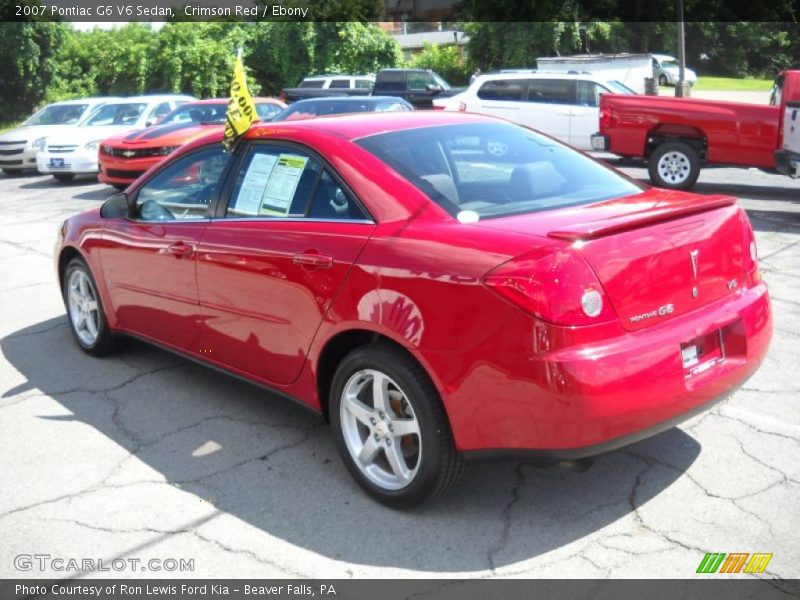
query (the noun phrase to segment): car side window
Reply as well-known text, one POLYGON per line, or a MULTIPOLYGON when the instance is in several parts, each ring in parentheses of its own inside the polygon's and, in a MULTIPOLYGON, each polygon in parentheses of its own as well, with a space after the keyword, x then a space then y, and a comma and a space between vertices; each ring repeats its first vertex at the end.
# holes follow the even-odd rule
POLYGON ((142 221, 195 220, 207 218, 208 207, 219 185, 229 157, 220 144, 215 145, 180 158, 164 168, 140 188, 136 196, 136 211, 137 219, 142 221))
POLYGON ((532 102, 552 104, 572 104, 572 99, 571 87, 572 81, 568 79, 532 79, 528 81, 528 101, 532 102))
POLYGON ((525 80, 491 80, 485 82, 480 88, 477 93, 478 97, 483 100, 506 101, 522 101, 524 97, 524 92, 526 85, 525 80))
POLYGON ((593 82, 580 80, 576 82, 576 104, 580 106, 591 107, 597 107, 599 103, 600 94, 608 90, 593 82))
POLYGON ((306 214, 311 195, 315 188, 321 169, 319 162, 305 152, 292 148, 270 147, 254 147, 245 160, 237 178, 226 213, 226 218, 250 218, 254 217, 269 218, 302 217, 306 214))
POLYGON ((331 89, 350 89, 350 79, 333 79, 328 87, 331 89))
POLYGON ((428 85, 435 84, 435 81, 431 74, 424 72, 408 72, 408 89, 412 91, 425 91, 428 85))
POLYGON ((362 220, 367 218, 352 197, 331 175, 326 168, 322 173, 317 184, 311 204, 308 211, 308 217, 317 219, 334 220, 339 219, 362 220))
POLYGON ((318 160, 302 150, 275 146, 255 146, 248 155, 237 177, 225 217, 230 218, 309 218, 330 220, 337 219, 366 219, 365 215, 351 195, 318 160))
POLYGON ((374 85, 372 81, 367 79, 356 79, 355 84, 355 89, 371 89, 374 85))

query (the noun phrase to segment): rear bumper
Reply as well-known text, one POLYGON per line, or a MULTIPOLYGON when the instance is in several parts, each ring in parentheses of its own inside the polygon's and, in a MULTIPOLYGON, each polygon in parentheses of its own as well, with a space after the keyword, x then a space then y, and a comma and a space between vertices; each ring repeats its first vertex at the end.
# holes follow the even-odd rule
POLYGON ((765 356, 772 334, 771 308, 766 287, 762 282, 695 311, 634 332, 624 332, 586 344, 566 344, 560 349, 536 353, 538 348, 559 346, 559 338, 571 333, 544 325, 529 316, 517 317, 482 343, 483 355, 469 360, 451 354, 429 357, 435 371, 445 370, 444 380, 457 380, 443 396, 459 451, 469 458, 522 455, 553 460, 581 459, 623 446, 657 433, 704 410, 727 396, 753 374, 765 356), (706 369, 685 369, 681 361, 681 344, 718 330, 725 340, 725 357, 706 369))
POLYGON ((775 152, 775 163, 777 171, 793 178, 800 178, 800 153, 782 149, 775 152))
POLYGON ((610 146, 608 136, 599 133, 591 134, 591 146, 592 150, 599 151, 607 151, 610 146))

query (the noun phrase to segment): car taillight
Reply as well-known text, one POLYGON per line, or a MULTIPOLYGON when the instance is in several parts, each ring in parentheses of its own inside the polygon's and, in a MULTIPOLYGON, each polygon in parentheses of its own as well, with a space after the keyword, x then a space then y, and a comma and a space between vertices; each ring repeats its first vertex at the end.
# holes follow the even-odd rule
POLYGON ((617 317, 597 277, 581 255, 569 247, 551 248, 531 252, 506 262, 489 272, 484 278, 484 284, 504 298, 534 316, 553 324, 570 326, 589 325, 615 320, 617 317))
POLYGON ((445 107, 443 106, 433 105, 432 109, 435 110, 445 110, 445 107))
POLYGON ((462 102, 459 102, 458 109, 458 111, 463 112, 467 111, 467 107, 466 103, 462 102))
POLYGON ((284 91, 281 91, 279 95, 279 100, 283 102, 287 101, 286 100, 286 95, 284 91))
POLYGON ((743 219, 743 265, 745 274, 752 284, 758 283, 761 279, 758 267, 758 251, 753 229, 746 215, 743 219))

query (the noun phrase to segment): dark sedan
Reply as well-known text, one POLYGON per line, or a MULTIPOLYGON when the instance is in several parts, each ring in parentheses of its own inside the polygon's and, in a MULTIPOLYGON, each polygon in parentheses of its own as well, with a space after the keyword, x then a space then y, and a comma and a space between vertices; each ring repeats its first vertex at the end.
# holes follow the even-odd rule
POLYGON ((272 121, 283 121, 305 119, 315 117, 350 113, 412 111, 414 106, 401 98, 389 96, 351 97, 342 96, 330 98, 316 98, 297 101, 275 116, 272 121))

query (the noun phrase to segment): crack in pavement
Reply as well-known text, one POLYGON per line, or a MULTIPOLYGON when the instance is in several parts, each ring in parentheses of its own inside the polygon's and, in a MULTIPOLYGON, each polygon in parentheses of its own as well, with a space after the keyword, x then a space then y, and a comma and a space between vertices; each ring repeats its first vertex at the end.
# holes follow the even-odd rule
POLYGON ((521 498, 520 488, 525 482, 525 477, 523 472, 524 464, 518 463, 515 468, 516 482, 512 487, 510 491, 511 495, 511 499, 501 511, 501 518, 503 524, 498 545, 487 550, 487 559, 490 572, 494 573, 496 571, 495 556, 500 552, 505 549, 510 537, 511 527, 511 511, 513 507, 521 498))

